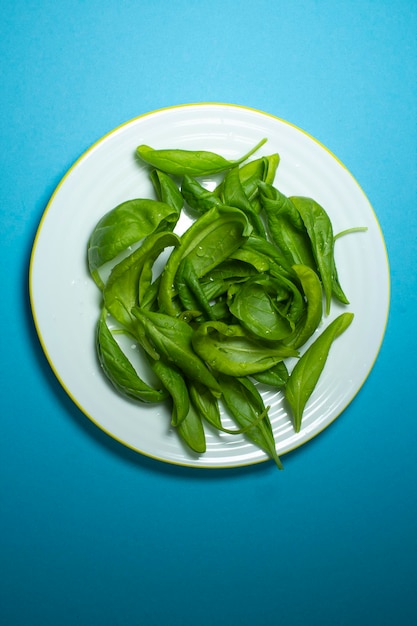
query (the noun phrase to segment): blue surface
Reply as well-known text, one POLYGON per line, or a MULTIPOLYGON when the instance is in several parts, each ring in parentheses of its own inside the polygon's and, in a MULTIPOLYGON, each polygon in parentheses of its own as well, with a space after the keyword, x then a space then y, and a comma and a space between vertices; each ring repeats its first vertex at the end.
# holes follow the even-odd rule
POLYGON ((417 428, 415 395, 416 313, 416 206, 417 12, 415 2, 382 0, 265 2, 229 1, 17 1, 1 6, 0 61, 2 90, 0 196, 2 317, 1 358, 0 622, 7 626, 140 625, 207 626, 282 624, 286 626, 409 626, 417 624, 417 468, 417 428), (51 373, 34 331, 28 300, 28 262, 35 232, 50 195, 69 167, 96 140, 121 123, 143 113, 166 106, 202 101, 228 102, 264 110, 303 128, 331 149, 355 176, 373 204, 385 236, 391 265, 392 301, 386 336, 378 360, 363 389, 343 415, 319 437, 284 458, 285 470, 279 474, 272 463, 236 470, 213 471, 174 467, 143 458, 104 435, 74 406, 51 373))

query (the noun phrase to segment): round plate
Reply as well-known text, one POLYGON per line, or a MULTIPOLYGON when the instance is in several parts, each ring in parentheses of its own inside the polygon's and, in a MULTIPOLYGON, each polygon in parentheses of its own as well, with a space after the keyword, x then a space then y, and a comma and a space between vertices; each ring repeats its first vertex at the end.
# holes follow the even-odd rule
MULTIPOLYGON (((385 331, 389 305, 389 267, 383 236, 374 212, 362 190, 349 172, 326 148, 300 129, 271 115, 243 107, 221 104, 195 104, 163 109, 136 118, 109 133, 94 145, 72 166, 55 191, 43 215, 33 247, 30 271, 30 292, 33 315, 42 346, 55 374, 71 398, 92 421, 112 437, 142 454, 170 463, 200 467, 230 467, 248 465, 266 460, 267 456, 244 437, 207 430, 207 452, 198 456, 186 449, 170 425, 169 405, 147 405, 128 401, 117 394, 102 374, 95 353, 95 329, 99 313, 100 293, 88 274, 86 262, 87 241, 97 221, 108 211, 127 199, 153 196, 147 171, 135 158, 136 145, 147 144, 157 148, 203 149, 217 152, 230 159, 237 159, 265 136, 269 141, 252 158, 278 152, 281 158, 274 184, 285 194, 310 196, 322 205, 330 215, 335 233, 358 225, 368 230, 342 237, 336 241, 336 258, 340 281, 350 301, 348 309, 355 314, 354 322, 332 347, 323 373, 305 411, 301 433, 294 432, 281 392, 264 392, 264 401, 270 408, 270 417, 279 454, 283 454, 301 445, 322 431, 346 408, 366 380, 378 354, 385 331)), ((327 324, 345 308, 333 305, 327 324)))

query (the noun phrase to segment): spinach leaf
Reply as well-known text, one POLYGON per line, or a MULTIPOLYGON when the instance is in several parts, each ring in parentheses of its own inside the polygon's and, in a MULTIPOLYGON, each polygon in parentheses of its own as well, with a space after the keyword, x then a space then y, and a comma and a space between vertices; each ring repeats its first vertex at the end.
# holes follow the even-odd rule
POLYGON ((160 313, 147 311, 135 306, 132 310, 133 315, 139 320, 148 339, 162 359, 173 364, 183 372, 189 379, 200 382, 210 388, 211 392, 217 396, 221 393, 217 382, 206 365, 193 350, 192 345, 193 330, 189 324, 181 319, 160 313))
POLYGON ((149 361, 152 369, 161 382, 163 386, 169 394, 172 400, 173 406, 172 411, 171 422, 172 426, 178 426, 186 417, 189 411, 190 405, 189 395, 187 385, 183 376, 175 365, 168 363, 164 360, 160 358, 156 359, 149 357, 149 361))
POLYGON ((289 263, 277 246, 264 237, 260 237, 252 232, 247 239, 242 245, 237 252, 230 256, 233 258, 238 258, 242 260, 249 259, 245 261, 252 264, 257 268, 259 272, 269 271, 273 271, 275 275, 279 274, 293 280, 295 276, 291 268, 292 264, 289 263))
POLYGON ((178 176, 182 176, 186 175, 194 177, 199 176, 211 175, 223 172, 245 161, 265 143, 267 139, 262 139, 255 147, 238 159, 234 160, 228 160, 221 156, 215 153, 207 151, 199 151, 176 149, 154 149, 146 145, 141 145, 137 147, 136 152, 137 156, 142 160, 158 169, 170 174, 178 176))
POLYGON ((281 251, 289 265, 300 264, 306 265, 314 269, 316 267, 309 237, 305 226, 296 208, 293 203, 292 199, 288 198, 277 189, 271 185, 264 183, 259 183, 261 203, 267 217, 267 221, 270 235, 275 243, 281 251))
POLYGON ((192 264, 196 275, 200 277, 209 272, 229 257, 231 253, 239 247, 244 239, 250 234, 251 228, 246 217, 240 210, 227 207, 213 207, 197 219, 182 236, 180 244, 171 254, 161 276, 160 286, 158 298, 161 311, 174 316, 181 312, 174 302, 175 294, 175 280, 181 261, 187 256, 192 264))
POLYGON ((293 268, 299 279, 306 299, 306 306, 303 314, 298 321, 295 330, 289 337, 284 340, 285 343, 296 348, 303 346, 316 330, 321 322, 323 313, 323 304, 322 306, 323 295, 321 283, 319 278, 315 272, 311 268, 301 265, 294 265, 293 268))
MULTIPOLYGON (((261 204, 259 198, 259 182, 263 182, 272 184, 280 161, 279 154, 271 154, 273 155, 264 156, 240 165, 238 169, 239 177, 242 187, 246 195, 249 200, 254 211, 259 214, 261 210, 261 204)), ((212 193, 220 198, 223 197, 224 185, 224 179, 217 186, 212 193)))
MULTIPOLYGON (((209 300, 198 279, 198 277, 193 264, 189 256, 187 256, 181 261, 176 279, 176 286, 181 299, 184 287, 187 291, 187 297, 193 306, 193 308, 200 309, 206 319, 214 319, 214 312, 209 300)), ((183 299, 183 304, 185 303, 183 299)))
POLYGON ((280 342, 271 342, 266 345, 252 336, 239 325, 229 325, 219 321, 207 321, 199 324, 192 336, 192 344, 196 353, 215 371, 233 376, 244 376, 267 370, 286 357, 297 356, 298 352, 289 347, 285 346, 280 342))
POLYGON ((235 207, 239 209, 247 215, 248 219, 252 226, 254 232, 262 237, 265 237, 265 227, 260 217, 253 207, 245 192, 242 184, 240 180, 239 171, 237 167, 230 169, 226 175, 223 182, 223 188, 222 197, 223 203, 227 206, 235 207))
POLYGON ((208 190, 197 180, 191 176, 185 175, 183 178, 181 188, 181 192, 188 205, 193 209, 203 213, 215 206, 220 206, 222 202, 213 192, 208 190))
POLYGON ((201 417, 195 408, 192 403, 190 403, 188 412, 184 419, 179 422, 176 430, 180 436, 191 450, 199 454, 206 452, 206 439, 201 417))
POLYGON ((268 454, 275 462, 279 469, 284 469, 276 451, 276 446, 271 425, 267 413, 267 409, 264 405, 262 398, 253 383, 248 378, 237 378, 222 375, 218 377, 219 382, 222 390, 222 399, 230 414, 239 426, 244 427, 248 438, 268 454), (264 419, 258 419, 262 415, 264 419))
MULTIPOLYGON (((178 216, 178 218, 184 205, 184 198, 175 181, 166 173, 155 169, 150 174, 150 178, 160 201, 174 208, 178 216)), ((172 227, 176 226, 174 219, 172 222, 172 227)))
POLYGON ((117 321, 128 328, 132 327, 132 318, 131 309, 140 303, 138 298, 142 299, 146 290, 150 286, 149 263, 152 264, 166 247, 178 245, 179 241, 178 236, 170 232, 161 232, 148 236, 140 247, 114 267, 103 290, 105 306, 117 321), (142 272, 146 273, 142 279, 142 272))
POLYGON ((279 362, 268 370, 254 374, 253 377, 255 380, 261 383, 275 388, 284 390, 289 377, 288 369, 284 362, 279 362))
POLYGON ((219 404, 217 398, 215 398, 208 388, 204 385, 195 381, 190 381, 189 386, 189 391, 192 403, 195 409, 202 419, 204 419, 218 430, 224 430, 221 421, 219 404))
POLYGON ((165 228, 169 225, 173 227, 178 219, 178 212, 167 204, 152 199, 133 199, 120 204, 101 218, 95 227, 89 239, 87 249, 87 255, 89 270, 93 279, 99 287, 103 289, 103 282, 98 272, 100 267, 111 260, 148 235, 165 228))
POLYGON ((290 198, 300 215, 307 231, 311 242, 313 253, 317 267, 323 286, 326 304, 326 314, 330 314, 331 300, 335 275, 334 244, 334 238, 332 224, 330 219, 324 208, 311 198, 295 196, 290 198))
POLYGON ((278 341, 287 337, 292 333, 294 325, 281 311, 279 304, 281 289, 281 284, 272 278, 262 276, 250 278, 239 287, 228 306, 232 313, 249 332, 264 340, 273 341, 278 341))
POLYGON ((105 374, 110 381, 119 392, 127 397, 145 402, 160 402, 169 396, 163 389, 156 389, 147 384, 140 378, 135 369, 115 339, 106 322, 107 312, 104 307, 98 322, 96 336, 96 345, 98 358, 102 369, 105 374))
POLYGON ((301 357, 290 374, 286 387, 285 393, 286 399, 291 407, 294 423, 295 432, 300 432, 303 413, 306 404, 316 386, 325 364, 332 344, 336 338, 342 334, 350 325, 354 317, 352 313, 347 312, 340 315, 334 320, 329 325, 314 342, 310 345, 306 351, 301 357))

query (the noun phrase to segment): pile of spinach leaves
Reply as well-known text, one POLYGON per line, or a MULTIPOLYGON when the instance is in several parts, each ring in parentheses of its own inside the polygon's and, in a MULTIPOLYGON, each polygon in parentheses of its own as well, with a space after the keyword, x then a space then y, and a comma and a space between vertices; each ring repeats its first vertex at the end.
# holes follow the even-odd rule
POLYGON ((278 153, 248 160, 265 142, 265 138, 249 152, 234 162, 208 151, 158 150, 142 145, 135 150, 138 160, 147 166, 155 197, 127 200, 100 218, 89 239, 87 255, 89 271, 102 295, 102 306, 97 326, 96 345, 101 368, 119 393, 137 401, 152 403, 170 402, 171 424, 188 447, 199 455, 207 450, 205 424, 227 433, 243 433, 282 467, 268 414, 259 389, 260 384, 284 393, 295 431, 300 431, 304 409, 323 370, 332 343, 352 323, 353 313, 343 312, 321 332, 319 328, 334 299, 347 306, 348 300, 339 282, 334 253, 335 237, 330 219, 324 208, 310 198, 284 195, 273 185, 280 158, 278 153), (116 340, 119 332, 134 339, 158 384, 146 382, 116 340), (182 210, 195 217, 190 227, 181 235, 175 232, 182 210), (154 266, 164 251, 169 254, 162 272, 157 273, 154 266), (222 424, 222 409, 231 417, 237 428, 229 429, 222 424), (114 264, 107 278, 103 279, 103 268, 114 264), (298 359, 290 372, 287 365, 289 359, 298 359), (206 184, 215 177, 215 187, 206 184))

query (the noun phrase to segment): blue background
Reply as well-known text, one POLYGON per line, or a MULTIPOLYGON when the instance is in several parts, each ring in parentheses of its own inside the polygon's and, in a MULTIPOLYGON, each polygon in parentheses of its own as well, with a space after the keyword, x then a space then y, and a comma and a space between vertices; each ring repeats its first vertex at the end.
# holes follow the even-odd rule
POLYGON ((417 500, 416 337, 416 209, 417 3, 395 0, 320 1, 142 0, 41 1, 15 0, 0 8, 1 128, 0 176, 1 292, 0 569, 0 622, 8 626, 167 624, 188 626, 282 624, 286 626, 416 625, 417 500), (385 236, 391 265, 392 299, 388 327, 379 358, 363 389, 343 415, 315 440, 284 457, 285 471, 278 473, 272 462, 235 470, 200 470, 166 465, 129 451, 96 428, 71 402, 51 372, 34 331, 28 299, 28 264, 36 229, 51 194, 65 172, 90 145, 119 124, 148 111, 172 105, 212 101, 244 105, 269 112, 306 130, 333 151, 356 177, 374 207, 385 236))

